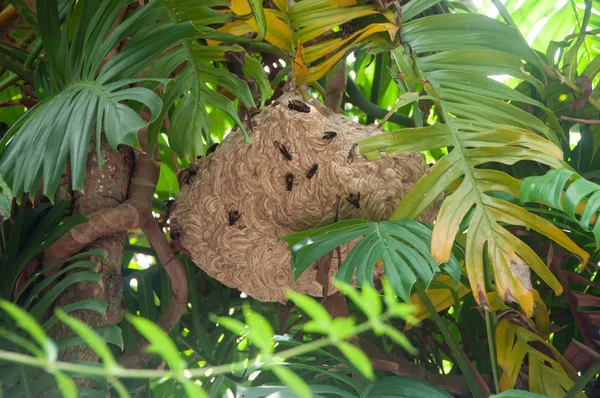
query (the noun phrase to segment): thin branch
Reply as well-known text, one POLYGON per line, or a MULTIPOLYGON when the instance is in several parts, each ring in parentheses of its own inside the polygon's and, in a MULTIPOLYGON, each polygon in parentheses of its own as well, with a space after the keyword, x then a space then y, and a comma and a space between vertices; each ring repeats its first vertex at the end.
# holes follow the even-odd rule
MULTIPOLYGON (((359 88, 349 76, 347 79, 347 92, 350 98, 351 103, 369 115, 379 119, 383 118, 387 115, 388 111, 369 101, 360 90, 359 88)), ((387 121, 410 127, 414 127, 414 121, 407 116, 399 113, 394 113, 387 121)))
POLYGON ((586 124, 593 125, 600 125, 600 120, 582 119, 578 118, 574 118, 565 116, 562 116, 558 119, 561 121, 565 121, 569 122, 586 124))

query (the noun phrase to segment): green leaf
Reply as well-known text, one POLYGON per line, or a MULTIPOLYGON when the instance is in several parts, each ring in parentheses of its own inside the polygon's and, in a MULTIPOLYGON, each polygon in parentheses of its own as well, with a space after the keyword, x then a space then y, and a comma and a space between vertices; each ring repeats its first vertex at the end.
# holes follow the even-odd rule
POLYGON ((311 319, 325 323, 329 323, 332 319, 331 316, 324 307, 319 304, 316 300, 311 297, 304 295, 288 289, 286 292, 286 296, 297 306, 308 315, 309 315, 311 319))
POLYGON ((439 398, 450 398, 453 396, 445 391, 435 387, 427 383, 413 378, 402 376, 391 376, 389 377, 385 377, 380 380, 375 381, 365 397, 368 398, 383 398, 388 397, 411 398, 416 397, 439 398))
MULTIPOLYGON (((89 310, 95 312, 101 316, 105 314, 108 304, 106 300, 100 299, 91 298, 77 301, 77 302, 65 305, 61 308, 64 312, 68 314, 73 311, 80 310, 89 310)), ((48 331, 58 320, 58 316, 54 315, 48 319, 43 325, 44 330, 48 331)))
POLYGON ((362 375, 371 380, 374 376, 372 366, 370 360, 363 351, 358 348, 350 343, 344 342, 338 342, 336 346, 349 361, 359 370, 362 375))
POLYGON ((16 305, 10 302, 4 300, 0 300, 0 307, 10 315, 20 328, 27 332, 43 349, 48 360, 52 361, 56 360, 58 351, 56 346, 52 340, 48 337, 43 329, 35 319, 35 318, 16 305))
POLYGON ((584 230, 593 232, 596 240, 596 247, 600 247, 600 228, 597 219, 600 208, 600 185, 586 180, 574 172, 566 169, 548 171, 546 175, 526 178, 521 185, 521 203, 538 201, 543 202, 557 209, 564 211, 570 218, 579 223, 584 230), (575 215, 581 213, 581 218, 575 215), (584 205, 583 209, 580 209, 580 205, 584 205))
POLYGON ((80 271, 69 275, 60 281, 31 308, 30 313, 37 318, 40 319, 63 292, 70 286, 75 283, 86 282, 99 283, 102 278, 102 274, 94 272, 80 271))
MULTIPOLYGON (((489 309, 485 288, 484 262, 490 262, 496 289, 503 300, 518 302, 528 316, 533 313, 534 301, 527 265, 559 294, 562 286, 533 250, 506 229, 505 225, 517 225, 532 229, 553 240, 586 261, 588 254, 580 248, 562 231, 551 223, 494 194, 501 191, 518 198, 520 181, 490 166, 499 163, 510 166, 523 161, 534 161, 553 168, 562 168, 562 153, 558 145, 562 131, 552 112, 542 104, 487 77, 498 72, 509 73, 533 83, 544 96, 545 87, 523 71, 532 70, 532 74, 543 76, 537 55, 527 44, 516 29, 482 15, 460 13, 429 16, 405 23, 402 28, 402 38, 405 45, 392 52, 401 92, 417 91, 413 86, 422 85, 428 96, 432 97, 438 119, 434 125, 415 129, 402 129, 371 137, 359 143, 361 153, 369 159, 378 159, 385 150, 388 156, 405 151, 422 151, 449 148, 448 154, 437 161, 428 174, 419 180, 404 197, 391 219, 415 219, 446 192, 431 238, 430 251, 435 262, 448 262, 457 233, 466 230, 465 263, 473 294, 479 305, 489 309), (518 102, 531 105, 540 109, 530 113, 518 107, 518 102)), ((386 267, 386 274, 394 288, 398 291, 398 283, 386 267)), ((453 277, 459 278, 458 267, 450 267, 453 277)), ((360 267, 355 276, 360 278, 360 267)))
POLYGON ((418 351, 410 342, 406 336, 393 327, 387 324, 383 324, 379 326, 381 332, 388 336, 395 342, 412 355, 417 355, 418 351))
POLYGON ((492 398, 547 398, 547 396, 545 395, 538 394, 527 391, 521 390, 508 390, 498 394, 494 394, 489 397, 492 398))
POLYGON ((176 345, 160 327, 152 322, 144 318, 131 315, 126 315, 127 320, 150 342, 149 351, 158 354, 169 366, 173 371, 180 372, 184 370, 186 365, 185 361, 180 356, 176 345))
POLYGON ((273 92, 268 77, 264 68, 260 61, 248 54, 244 54, 244 65, 242 69, 243 74, 248 77, 253 79, 258 85, 260 90, 260 94, 261 102, 260 106, 263 107, 267 99, 270 98, 273 92))
MULTIPOLYGON (((107 341, 98 335, 94 330, 78 319, 68 315, 59 308, 55 312, 59 319, 73 330, 77 335, 82 338, 92 350, 102 359, 103 363, 106 368, 111 368, 119 366, 116 361, 111 352, 106 345, 107 341)), ((115 325, 109 325, 115 327, 104 329, 107 331, 116 328, 120 338, 120 329, 115 325)), ((120 347, 122 348, 122 339, 120 347)))
POLYGON ((63 397, 68 398, 78 398, 78 391, 77 387, 72 379, 68 376, 63 373, 58 371, 54 371, 54 376, 55 376, 63 397))
MULTIPOLYGON (((111 324, 107 325, 104 325, 91 329, 105 344, 112 344, 122 349, 123 351, 124 345, 121 329, 116 325, 111 324)), ((77 346, 86 344, 90 344, 81 336, 75 335, 56 340, 56 343, 59 350, 69 347, 77 346)))
POLYGON ((287 386, 295 393, 301 398, 309 398, 313 397, 312 393, 309 387, 299 376, 289 369, 283 366, 272 365, 268 368, 287 386))
POLYGON ((244 304, 243 311, 244 309, 244 316, 249 329, 248 337, 252 343, 256 345, 264 356, 268 356, 272 354, 274 350, 274 346, 272 341, 274 333, 270 323, 263 317, 259 314, 251 310, 248 304, 244 304))
POLYGON ((221 325, 235 334, 240 335, 244 334, 248 332, 246 325, 238 320, 232 318, 220 317, 215 319, 215 323, 221 325))
MULTIPOLYGON (((346 339, 354 335, 354 331, 355 323, 354 319, 350 318, 342 317, 336 317, 330 324, 329 328, 322 334, 326 334, 335 339, 342 340, 346 339)), ((305 330, 307 329, 305 326, 305 330)))
MULTIPOLYGON (((373 272, 377 262, 382 260, 386 275, 401 298, 408 302, 412 286, 418 277, 427 287, 439 268, 429 253, 429 240, 432 234, 427 227, 415 221, 409 220, 387 221, 378 223, 359 220, 346 220, 324 227, 293 234, 283 238, 287 243, 292 252, 292 269, 296 278, 316 261, 327 253, 345 243, 363 236, 348 255, 337 273, 336 278, 349 283, 355 275, 359 286, 373 286, 373 272)), ((363 312, 368 313, 373 310, 363 305, 363 312)), ((362 299, 356 299, 357 305, 362 305, 362 299)), ((457 261, 450 256, 450 261, 457 261)))
POLYGON ((98 161, 102 162, 100 152, 102 133, 113 148, 120 144, 137 145, 137 131, 147 123, 129 106, 133 103, 145 106, 150 110, 152 120, 157 119, 161 106, 161 99, 152 91, 142 87, 126 87, 141 82, 136 77, 145 70, 168 48, 198 34, 190 22, 175 23, 157 22, 165 15, 160 10, 156 1, 138 9, 113 30, 110 30, 121 11, 129 2, 124 0, 79 2, 74 12, 67 14, 64 30, 60 29, 56 1, 40 1, 39 27, 50 71, 51 93, 25 114, 3 141, 8 142, 0 162, 0 172, 11 187, 15 196, 20 197, 23 192, 36 192, 43 176, 43 193, 53 198, 67 160, 70 159, 73 189, 82 190, 89 144, 94 125, 97 131, 96 142, 98 161), (126 37, 131 38, 124 48, 102 65, 103 61, 114 47, 126 37))
POLYGON ((2 222, 8 218, 9 218, 11 213, 12 193, 10 189, 3 179, 0 176, 0 222, 2 222))
POLYGON ((255 40, 258 41, 263 41, 267 30, 267 22, 264 11, 262 1, 260 0, 247 0, 252 10, 252 13, 256 21, 258 28, 258 34, 255 40))

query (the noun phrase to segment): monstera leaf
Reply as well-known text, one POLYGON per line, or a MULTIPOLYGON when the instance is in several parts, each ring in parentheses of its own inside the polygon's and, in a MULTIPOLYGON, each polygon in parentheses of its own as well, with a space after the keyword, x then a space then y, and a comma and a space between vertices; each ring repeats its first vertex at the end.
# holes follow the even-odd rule
MULTIPOLYGON (((305 231, 286 236, 282 239, 286 241, 292 253, 292 269, 296 278, 321 257, 343 244, 363 236, 347 256, 338 271, 336 278, 349 283, 355 274, 359 286, 366 284, 373 285, 373 272, 377 264, 382 264, 389 282, 403 300, 409 302, 412 287, 418 280, 427 288, 440 268, 429 252, 429 243, 431 236, 431 231, 428 226, 417 221, 407 220, 388 221, 379 223, 360 220, 346 220, 329 226, 305 231)), ((450 255, 449 260, 444 268, 457 284, 461 271, 455 256, 450 255)))
MULTIPOLYGON (((513 389, 518 377, 526 375, 529 381, 529 391, 557 398, 564 397, 573 385, 577 377, 577 373, 552 344, 547 343, 540 335, 534 332, 523 317, 511 310, 506 319, 499 320, 496 330, 497 361, 503 371, 500 381, 501 390, 513 389)), ((578 397, 586 397, 582 392, 578 397)))
POLYGON ((573 171, 563 169, 549 171, 546 175, 526 178, 521 185, 521 198, 522 203, 538 201, 563 211, 570 217, 581 225, 585 230, 593 232, 596 240, 596 247, 600 247, 600 226, 597 220, 600 207, 600 186, 583 178, 573 171))
POLYGON ((394 213, 393 219, 416 218, 445 191, 449 191, 444 201, 435 224, 431 244, 432 257, 439 262, 447 261, 461 222, 468 225, 465 258, 466 268, 474 296, 480 305, 490 309, 485 286, 484 257, 489 261, 496 289, 503 300, 518 302, 529 316, 534 312, 534 297, 530 279, 529 266, 557 293, 563 291, 560 283, 534 251, 506 229, 504 225, 515 225, 530 228, 548 237, 587 261, 588 254, 580 248, 562 231, 549 222, 494 194, 498 190, 518 198, 520 181, 503 172, 488 167, 494 162, 511 165, 521 161, 535 161, 554 168, 561 168, 562 153, 557 144, 562 133, 553 114, 540 103, 488 77, 493 74, 506 73, 525 79, 542 91, 542 84, 533 76, 525 72, 523 59, 528 67, 539 71, 538 59, 516 30, 498 21, 474 13, 425 17, 402 25, 402 39, 411 46, 400 47, 392 52, 402 89, 419 91, 420 84, 433 101, 438 121, 431 126, 415 129, 403 129, 368 138, 360 143, 360 151, 372 160, 378 158, 384 150, 390 155, 403 151, 422 151, 447 147, 452 149, 405 196, 394 213), (546 118, 542 120, 514 105, 519 103, 537 107, 546 118))

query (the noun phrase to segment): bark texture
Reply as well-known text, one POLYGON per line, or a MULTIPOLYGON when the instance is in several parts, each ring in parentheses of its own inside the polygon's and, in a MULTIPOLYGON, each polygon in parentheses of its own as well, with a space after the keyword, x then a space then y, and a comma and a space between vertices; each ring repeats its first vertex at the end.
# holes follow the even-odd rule
MULTIPOLYGON (((78 310, 71 314, 92 327, 119 323, 122 318, 121 292, 123 285, 121 274, 121 265, 123 252, 125 244, 125 232, 114 232, 109 234, 99 233, 99 238, 92 241, 84 250, 100 248, 106 252, 106 258, 102 260, 94 259, 97 265, 96 271, 103 273, 100 283, 83 282, 72 285, 57 301, 57 306, 63 306, 83 299, 94 298, 106 300, 108 304, 107 310, 103 316, 88 310, 78 310)), ((130 183, 133 164, 133 158, 131 149, 123 147, 116 152, 111 150, 106 143, 102 145, 101 152, 105 163, 99 167, 94 145, 91 146, 88 155, 84 192, 73 192, 73 211, 87 216, 118 206, 126 200, 130 183)), ((77 360, 98 361, 98 356, 88 347, 83 345, 78 347, 68 348, 61 352, 61 359, 66 360, 77 360)), ((53 338, 58 339, 72 334, 71 330, 62 323, 58 323, 51 332, 53 338)))

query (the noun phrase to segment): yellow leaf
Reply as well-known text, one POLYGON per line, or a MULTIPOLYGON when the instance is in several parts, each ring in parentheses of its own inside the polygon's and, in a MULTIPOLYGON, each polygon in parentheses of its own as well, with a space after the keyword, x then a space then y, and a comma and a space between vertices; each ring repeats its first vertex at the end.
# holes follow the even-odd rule
MULTIPOLYGON (((246 34, 254 31, 255 30, 244 21, 239 20, 224 25, 217 30, 238 36, 242 36, 246 34)), ((211 40, 207 40, 207 45, 214 46, 219 44, 222 42, 211 40)))
MULTIPOLYGON (((449 287, 445 288, 428 289, 425 292, 430 299, 437 312, 443 311, 444 310, 455 304, 455 299, 452 293, 455 287, 454 282, 451 277, 445 274, 442 274, 436 278, 434 282, 437 285, 441 284, 449 287)), ((410 302, 415 308, 413 316, 420 321, 429 318, 431 315, 417 292, 410 296, 410 302)), ((456 290, 456 294, 459 299, 471 291, 469 288, 461 283, 460 282, 456 290)), ((407 323, 406 330, 409 330, 413 325, 407 323)))
POLYGON ((274 2, 278 9, 283 12, 287 12, 288 6, 288 0, 274 0, 274 2))
POLYGON ((300 87, 307 83, 308 79, 308 69, 304 62, 304 49, 299 40, 297 46, 296 54, 293 58, 293 69, 297 87, 300 87))
MULTIPOLYGON (((572 387, 577 376, 576 372, 572 367, 556 349, 553 345, 546 342, 542 337, 526 327, 520 325, 529 325, 527 321, 518 319, 518 316, 512 315, 500 320, 497 325, 495 338, 498 364, 502 369, 503 373, 500 379, 501 390, 508 390, 514 388, 526 356, 529 370, 529 391, 558 398, 565 396, 567 391, 572 387), (545 348, 543 352, 534 348, 533 342, 545 348), (521 324, 513 323, 508 319, 514 319, 521 324)), ((586 397, 581 394, 577 397, 586 397)))
MULTIPOLYGON (((264 9, 267 25, 267 29, 265 37, 265 40, 277 47, 285 50, 289 53, 291 51, 292 37, 292 32, 289 25, 276 16, 280 13, 276 10, 270 9, 264 9)), ((254 17, 246 21, 256 33, 258 30, 258 26, 254 17)))
MULTIPOLYGON (((265 40, 277 47, 286 50, 289 54, 291 51, 292 33, 288 25, 277 16, 281 14, 279 11, 271 9, 265 9, 265 16, 267 23, 267 31, 265 36, 265 40)), ((226 24, 218 29, 220 31, 232 34, 237 36, 241 36, 251 32, 258 32, 258 25, 254 17, 252 17, 246 20, 240 20, 226 24)), ((220 44, 220 42, 211 40, 207 40, 207 44, 212 46, 220 44)))
POLYGON ((347 43, 358 44, 366 40, 370 36, 377 33, 384 32, 387 30, 391 37, 393 38, 398 29, 395 25, 387 23, 374 23, 356 32, 344 39, 339 37, 334 39, 324 40, 317 43, 313 44, 306 48, 305 63, 312 63, 319 59, 336 51, 347 43))
POLYGON ((330 8, 344 8, 351 7, 356 5, 356 0, 304 0, 306 1, 297 2, 291 6, 290 6, 289 10, 290 16, 294 17, 295 16, 303 13, 307 13, 330 8))
POLYGON ((535 307, 535 324, 537 331, 541 333, 544 339, 549 339, 550 334, 550 330, 549 323, 550 323, 548 310, 546 305, 542 299, 538 291, 534 289, 535 307))
POLYGON ((297 14, 291 21, 291 27, 297 30, 296 37, 304 43, 315 38, 320 35, 333 29, 334 28, 351 20, 366 16, 380 13, 376 6, 358 6, 340 9, 330 9, 323 11, 322 10, 297 14))
MULTIPOLYGON (((349 48, 345 48, 339 50, 324 61, 316 65, 309 68, 309 76, 308 81, 312 82, 316 81, 322 77, 338 63, 346 54, 349 48)), ((385 23, 386 24, 373 24, 356 33, 357 35, 354 41, 352 41, 352 45, 357 45, 365 41, 373 35, 382 32, 387 31, 392 37, 398 29, 393 25, 385 23)), ((310 62, 305 59, 305 62, 310 62)))
POLYGON ((244 15, 248 15, 252 13, 252 11, 250 5, 247 0, 231 0, 229 9, 235 14, 239 16, 244 15))

